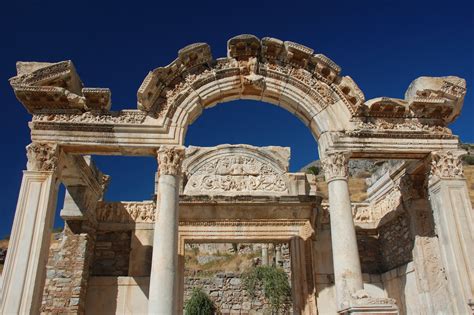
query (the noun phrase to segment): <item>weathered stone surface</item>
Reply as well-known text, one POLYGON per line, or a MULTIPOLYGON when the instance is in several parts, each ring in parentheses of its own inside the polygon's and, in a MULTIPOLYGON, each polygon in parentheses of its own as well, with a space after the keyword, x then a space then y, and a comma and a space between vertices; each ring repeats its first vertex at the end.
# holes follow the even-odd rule
MULTIPOLYGON (((298 43, 244 34, 228 40, 228 57, 214 59, 207 43, 192 44, 179 51, 177 59, 166 66, 157 68, 146 76, 137 93, 138 110, 110 111, 110 90, 84 87, 71 61, 52 63, 23 62, 17 64, 17 75, 9 80, 17 98, 33 116, 30 124, 32 143, 28 147, 28 166, 24 174, 2 284, 0 313, 34 313, 42 306, 45 312, 82 312, 88 272, 115 277, 116 284, 103 277, 88 297, 91 309, 109 310, 100 301, 120 301, 115 310, 124 314, 129 307, 144 313, 180 313, 182 282, 176 282, 185 242, 206 240, 271 241, 291 242, 293 266, 292 275, 294 313, 313 314, 318 311, 360 313, 397 313, 393 298, 398 299, 401 313, 473 313, 474 266, 472 206, 466 184, 458 139, 447 126, 460 114, 466 91, 465 80, 457 77, 421 77, 412 82, 403 99, 380 97, 368 101, 350 76, 342 76, 340 67, 327 57, 298 43), (316 139, 328 182, 329 206, 321 206, 314 177, 299 173, 288 173, 288 149, 230 146, 214 148, 189 148, 183 187, 180 183, 184 139, 189 126, 206 108, 235 99, 251 99, 272 103, 288 110, 304 123, 316 139), (157 156, 160 166, 156 200, 143 203, 102 203, 106 183, 80 155, 113 154, 157 156), (367 202, 351 204, 348 183, 349 158, 410 160, 388 168, 370 181, 367 202), (133 232, 152 228, 154 232, 150 290, 135 290, 145 282, 116 277, 129 274, 133 232), (70 198, 62 214, 74 232, 64 237, 61 247, 51 247, 49 269, 45 268, 59 182, 66 184, 70 198), (387 293, 379 296, 374 284, 368 287, 361 269, 386 271, 377 282, 387 293), (81 231, 84 222, 98 228, 97 240, 88 241, 81 231), (86 257, 91 243, 95 243, 93 264, 89 269, 86 257), (184 210, 181 222, 178 210, 180 193, 184 210), (331 249, 318 250, 313 243, 331 249), (407 291, 397 289, 403 282, 407 291), (66 267, 60 258, 72 263, 66 267)), ((230 304, 225 300, 225 313, 247 312, 248 304, 230 304)), ((228 285, 239 285, 236 276, 226 273, 218 279, 232 278, 228 285)), ((235 291, 230 298, 242 297, 242 291, 235 291)), ((212 297, 221 298, 220 290, 213 290, 212 297)), ((146 255, 147 251, 133 251, 138 255, 146 255)))

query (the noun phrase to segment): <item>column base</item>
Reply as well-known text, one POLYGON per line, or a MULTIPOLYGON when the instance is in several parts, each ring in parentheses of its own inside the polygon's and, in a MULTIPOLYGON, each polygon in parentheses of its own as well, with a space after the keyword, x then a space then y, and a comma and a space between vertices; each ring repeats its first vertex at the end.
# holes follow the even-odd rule
POLYGON ((337 313, 347 315, 366 314, 394 314, 398 315, 399 312, 395 299, 389 298, 379 298, 371 297, 363 290, 361 290, 352 295, 352 299, 348 306, 344 308, 337 313))

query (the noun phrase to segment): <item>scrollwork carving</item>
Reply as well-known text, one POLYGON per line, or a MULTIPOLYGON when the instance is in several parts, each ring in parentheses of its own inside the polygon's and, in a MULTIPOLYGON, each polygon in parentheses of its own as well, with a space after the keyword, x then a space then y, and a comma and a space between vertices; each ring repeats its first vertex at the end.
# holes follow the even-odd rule
POLYGON ((49 113, 37 114, 33 115, 33 122, 47 122, 70 123, 81 123, 104 124, 142 124, 146 117, 146 113, 139 111, 121 111, 119 112, 87 112, 80 114, 49 113))
POLYGON ((58 159, 59 152, 57 144, 47 143, 41 143, 33 142, 26 147, 28 160, 27 165, 27 170, 34 171, 55 171, 58 166, 58 159))
POLYGON ((159 175, 181 175, 181 170, 182 162, 184 158, 184 150, 182 147, 170 146, 162 146, 157 152, 157 157, 159 168, 159 175))

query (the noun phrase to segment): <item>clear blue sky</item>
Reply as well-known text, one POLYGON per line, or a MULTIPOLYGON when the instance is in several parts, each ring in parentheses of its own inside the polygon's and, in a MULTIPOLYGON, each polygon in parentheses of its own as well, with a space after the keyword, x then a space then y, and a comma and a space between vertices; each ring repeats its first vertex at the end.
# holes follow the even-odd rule
MULTIPOLYGON (((420 75, 436 76, 455 75, 468 79, 468 91, 462 115, 451 127, 466 142, 474 142, 473 122, 474 112, 472 85, 474 77, 474 5, 472 0, 458 1, 306 1, 221 1, 217 2, 199 1, 123 1, 106 2, 100 1, 4 1, 0 10, 0 98, 3 119, 0 125, 2 137, 2 163, 0 237, 10 233, 21 177, 26 161, 24 148, 29 142, 29 130, 27 124, 30 116, 14 96, 7 79, 15 75, 15 61, 48 61, 73 60, 85 85, 91 87, 109 87, 112 91, 112 109, 136 108, 136 91, 149 70, 170 63, 176 56, 179 49, 193 42, 208 42, 215 57, 226 56, 226 41, 237 34, 248 33, 261 37, 269 36, 300 43, 328 56, 342 67, 344 75, 350 75, 365 93, 367 99, 379 96, 402 97, 410 82, 420 75)), ((239 101, 220 105, 207 111, 190 127, 185 144, 208 146, 223 143, 248 143, 256 145, 275 145, 292 146, 291 170, 295 170, 317 158, 316 144, 309 132, 297 118, 279 108, 259 102, 239 101)), ((154 158, 100 157, 97 162, 101 169, 113 176, 107 198, 111 200, 140 200, 149 198, 153 190, 153 178, 156 165, 154 158)))

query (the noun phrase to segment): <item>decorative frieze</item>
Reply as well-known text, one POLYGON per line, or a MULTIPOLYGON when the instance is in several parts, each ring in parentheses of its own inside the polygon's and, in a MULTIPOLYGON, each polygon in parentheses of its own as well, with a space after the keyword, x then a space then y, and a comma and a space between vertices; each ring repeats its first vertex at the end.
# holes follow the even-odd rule
POLYGON ((98 222, 107 223, 151 223, 155 222, 156 210, 156 204, 152 202, 100 202, 97 207, 96 216, 98 222))
POLYGON ((347 179, 349 175, 348 163, 349 161, 349 152, 334 152, 327 154, 327 157, 322 160, 322 165, 325 173, 325 177, 327 182, 338 179, 347 179))
POLYGON ((98 125, 107 124, 143 124, 147 116, 145 112, 134 110, 123 110, 125 111, 112 112, 94 111, 82 113, 54 113, 54 112, 34 114, 32 121, 35 122, 51 122, 60 123, 83 124, 100 124, 98 125))
POLYGON ((430 123, 423 123, 417 118, 374 118, 365 122, 359 119, 353 119, 354 129, 344 132, 348 135, 357 137, 366 136, 376 137, 378 132, 379 133, 386 137, 387 135, 405 137, 432 138, 440 138, 449 139, 454 137, 450 129, 434 122, 430 123))
POLYGON ((27 165, 27 170, 32 171, 55 171, 58 166, 59 154, 58 145, 50 143, 41 143, 33 142, 26 147, 28 160, 27 165))
MULTIPOLYGON (((354 223, 359 224, 363 224, 372 223, 376 222, 379 218, 374 215, 372 207, 367 203, 352 203, 352 214, 354 223)), ((325 224, 330 224, 330 211, 328 203, 322 203, 321 206, 320 223, 325 224)))
POLYGON ((437 177, 441 179, 452 179, 463 178, 463 168, 462 161, 460 157, 465 153, 463 152, 440 151, 436 152, 432 152, 431 155, 430 173, 430 177, 437 177))
POLYGON ((159 169, 159 175, 181 175, 181 168, 184 157, 184 148, 180 147, 172 146, 162 146, 157 152, 157 157, 159 169))

